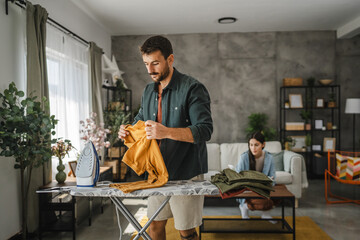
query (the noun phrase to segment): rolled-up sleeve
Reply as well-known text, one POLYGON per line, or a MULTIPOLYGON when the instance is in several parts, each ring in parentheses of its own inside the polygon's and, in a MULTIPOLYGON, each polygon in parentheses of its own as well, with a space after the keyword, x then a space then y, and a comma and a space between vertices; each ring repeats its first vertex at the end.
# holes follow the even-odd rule
POLYGON ((139 120, 144 121, 145 121, 144 118, 143 111, 144 101, 143 103, 144 99, 145 91, 144 89, 143 94, 141 100, 141 104, 139 110, 139 111, 135 117, 134 116, 134 120, 132 124, 133 125, 135 125, 139 120))
POLYGON ((194 144, 205 141, 209 141, 211 137, 213 130, 213 124, 211 114, 210 101, 210 97, 208 92, 204 85, 200 83, 193 84, 188 93, 188 102, 189 114, 191 125, 187 127, 189 127, 192 133, 194 141, 194 144))

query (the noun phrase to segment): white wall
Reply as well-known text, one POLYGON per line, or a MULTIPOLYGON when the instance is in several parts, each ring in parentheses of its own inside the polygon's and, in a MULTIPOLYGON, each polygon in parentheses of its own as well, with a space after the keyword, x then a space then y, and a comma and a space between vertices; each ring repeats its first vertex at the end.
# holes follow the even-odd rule
POLYGON ((49 12, 49 17, 67 28, 75 33, 79 36, 88 41, 94 41, 97 45, 103 49, 107 56, 110 56, 111 52, 111 38, 110 34, 105 31, 99 24, 95 22, 80 9, 74 4, 69 0, 30 0, 34 4, 39 4, 45 8, 49 12))
MULTIPOLYGON (((24 10, 13 4, 9 3, 9 15, 5 15, 5 0, 0 0, 0 92, 7 88, 10 82, 14 81, 19 89, 25 90, 25 30, 26 15, 24 10)), ((0 239, 7 239, 17 233, 21 230, 21 211, 20 176, 19 171, 13 168, 15 160, 11 158, 0 157, 0 239)), ((30 1, 34 4, 38 3, 47 9, 51 18, 58 22, 88 41, 93 41, 104 50, 109 57, 111 50, 111 37, 96 23, 88 17, 76 6, 69 0, 63 1, 47 0, 45 1, 30 1)))
MULTIPOLYGON (((10 82, 14 81, 19 89, 24 89, 25 77, 25 16, 20 8, 11 5, 8 17, 5 13, 5 9, 4 0, 1 0, 0 5, 0 75, 0 90, 2 93, 4 89, 7 88, 10 82)), ((13 167, 15 162, 14 158, 10 158, 0 157, 0 239, 7 239, 21 230, 21 211, 20 172, 13 167)))

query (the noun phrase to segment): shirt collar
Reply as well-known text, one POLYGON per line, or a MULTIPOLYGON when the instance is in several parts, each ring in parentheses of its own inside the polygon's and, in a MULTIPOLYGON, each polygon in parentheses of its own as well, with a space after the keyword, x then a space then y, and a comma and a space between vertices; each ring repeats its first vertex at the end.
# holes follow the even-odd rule
MULTIPOLYGON (((178 85, 181 74, 181 73, 177 71, 175 67, 174 68, 174 69, 172 77, 169 83, 164 89, 164 90, 169 89, 176 89, 178 85)), ((161 84, 156 82, 154 85, 154 91, 157 92, 158 92, 158 85, 161 84)))
POLYGON ((175 67, 174 68, 173 74, 171 80, 168 85, 167 85, 165 89, 176 89, 177 85, 178 85, 179 79, 181 74, 177 71, 175 67))

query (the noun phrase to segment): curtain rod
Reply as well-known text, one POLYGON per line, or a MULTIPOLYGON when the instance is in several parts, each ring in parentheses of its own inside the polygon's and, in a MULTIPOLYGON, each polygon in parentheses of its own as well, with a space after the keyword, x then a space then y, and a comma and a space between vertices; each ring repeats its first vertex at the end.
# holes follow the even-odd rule
MULTIPOLYGON (((91 44, 90 43, 67 28, 62 25, 56 21, 49 17, 48 18, 48 23, 55 27, 59 28, 59 30, 61 30, 66 33, 71 35, 78 40, 86 44, 87 45, 91 44)), ((8 2, 10 2, 14 3, 18 6, 24 9, 26 9, 26 1, 22 0, 7 0, 5 1, 6 15, 8 15, 8 2)))

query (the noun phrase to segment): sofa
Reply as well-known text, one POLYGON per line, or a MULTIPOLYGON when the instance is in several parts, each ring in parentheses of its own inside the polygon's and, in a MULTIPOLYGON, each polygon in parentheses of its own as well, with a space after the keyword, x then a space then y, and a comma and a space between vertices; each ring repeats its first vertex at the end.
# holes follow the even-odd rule
MULTIPOLYGON (((284 184, 287 188, 295 197, 295 205, 298 206, 298 199, 300 199, 302 194, 302 189, 307 187, 308 183, 307 181, 305 164, 303 156, 294 152, 285 150, 282 158, 283 164, 283 169, 277 169, 275 178, 276 184, 284 184)), ((207 143, 208 163, 208 172, 203 176, 207 180, 211 180, 211 176, 212 176, 226 168, 231 168, 231 164, 234 168, 237 164, 240 154, 248 150, 248 143, 224 143, 220 144, 216 143, 207 143)), ((277 141, 267 141, 264 149, 273 154, 282 152, 281 143, 277 141)))

